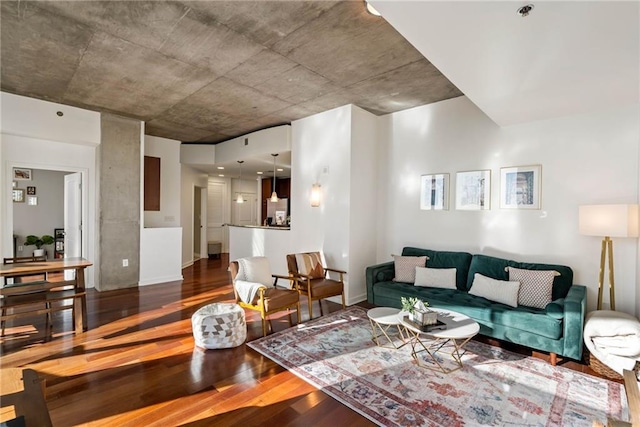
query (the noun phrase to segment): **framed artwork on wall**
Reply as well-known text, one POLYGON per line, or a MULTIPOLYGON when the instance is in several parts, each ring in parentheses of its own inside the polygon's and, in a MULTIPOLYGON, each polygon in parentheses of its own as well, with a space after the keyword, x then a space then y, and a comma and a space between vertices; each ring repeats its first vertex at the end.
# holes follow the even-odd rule
POLYGON ((27 195, 36 195, 36 187, 34 186, 27 186, 27 195))
POLYGON ((430 174, 430 175, 421 175, 421 184, 420 207, 421 210, 449 210, 449 199, 448 195, 449 191, 449 174, 430 174))
POLYGON ((13 179, 16 180, 31 180, 32 178, 32 170, 30 169, 18 168, 13 168, 13 179))
POLYGON ((475 171, 456 172, 456 210, 486 210, 490 209, 491 179, 491 170, 479 170, 475 171))
POLYGON ((37 196, 27 196, 27 205, 32 206, 37 206, 38 202, 38 200, 37 196))
POLYGON ((13 188, 12 191, 12 198, 13 202, 19 203, 23 203, 25 200, 25 191, 26 190, 22 189, 13 188))
POLYGON ((529 166, 522 166, 501 168, 501 178, 500 207, 504 209, 541 209, 541 165, 531 165, 529 166))

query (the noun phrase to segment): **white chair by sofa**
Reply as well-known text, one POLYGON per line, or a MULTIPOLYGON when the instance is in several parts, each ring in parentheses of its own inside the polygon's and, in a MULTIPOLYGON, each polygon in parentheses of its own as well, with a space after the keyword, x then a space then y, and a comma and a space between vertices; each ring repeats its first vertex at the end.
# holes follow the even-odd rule
POLYGON ((622 376, 624 370, 634 371, 635 364, 640 362, 640 321, 633 316, 619 311, 597 310, 587 314, 583 333, 585 344, 590 353, 601 362, 622 376))

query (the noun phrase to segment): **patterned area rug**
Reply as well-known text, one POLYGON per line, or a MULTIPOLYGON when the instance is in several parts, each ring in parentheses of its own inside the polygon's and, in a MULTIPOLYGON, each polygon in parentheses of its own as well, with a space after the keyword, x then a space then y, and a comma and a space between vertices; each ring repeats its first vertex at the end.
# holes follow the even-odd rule
MULTIPOLYGON (((371 339, 371 327, 364 308, 352 307, 248 343, 251 347, 376 423, 385 426, 473 426, 480 425, 503 426, 591 426, 594 420, 606 424, 607 416, 628 420, 628 411, 624 388, 620 384, 560 367, 554 367, 543 361, 513 353, 474 341, 467 343, 463 369, 446 374, 415 366, 409 344, 399 349, 376 347, 371 339)), ((443 363, 450 363, 450 356, 445 353, 438 359, 443 363)), ((423 363, 430 363, 426 354, 423 363)))

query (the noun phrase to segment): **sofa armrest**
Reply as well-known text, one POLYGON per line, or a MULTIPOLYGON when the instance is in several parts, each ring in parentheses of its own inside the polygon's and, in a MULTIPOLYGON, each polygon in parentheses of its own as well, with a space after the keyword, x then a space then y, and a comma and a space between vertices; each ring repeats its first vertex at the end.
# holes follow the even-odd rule
POLYGON ((366 270, 367 298, 368 302, 373 304, 373 288, 375 283, 385 281, 389 281, 393 279, 395 271, 394 268, 394 262, 392 261, 367 267, 366 270))
POLYGON ((564 300, 564 327, 563 331, 564 343, 564 356, 577 360, 581 360, 583 347, 583 333, 586 310, 586 300, 587 296, 586 287, 582 285, 572 285, 567 295, 564 300))

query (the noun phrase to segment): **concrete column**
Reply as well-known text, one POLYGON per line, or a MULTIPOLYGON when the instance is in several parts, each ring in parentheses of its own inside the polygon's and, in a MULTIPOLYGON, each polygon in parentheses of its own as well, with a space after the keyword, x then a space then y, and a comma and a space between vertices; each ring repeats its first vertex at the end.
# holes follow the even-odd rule
POLYGON ((99 219, 100 235, 100 279, 96 286, 99 291, 118 289, 137 286, 139 279, 140 224, 140 202, 141 122, 108 114, 101 114, 101 139, 99 160, 100 166, 100 215, 99 219), (127 262, 129 266, 123 266, 123 259, 127 262))

